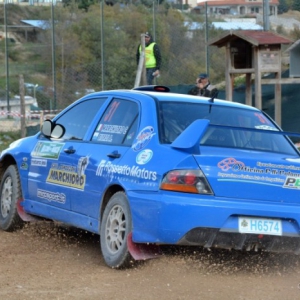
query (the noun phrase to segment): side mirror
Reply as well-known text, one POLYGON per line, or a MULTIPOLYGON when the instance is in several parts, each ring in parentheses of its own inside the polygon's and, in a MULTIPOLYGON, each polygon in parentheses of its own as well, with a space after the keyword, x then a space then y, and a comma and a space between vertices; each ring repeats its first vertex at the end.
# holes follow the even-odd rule
POLYGON ((50 137, 51 136, 51 132, 52 130, 53 124, 51 120, 45 120, 42 126, 41 132, 47 137, 50 137))
POLYGON ((62 125, 58 124, 57 123, 52 131, 51 136, 51 137, 57 139, 61 138, 64 135, 65 131, 64 127, 62 125))
POLYGON ((64 135, 65 131, 65 130, 63 126, 59 124, 55 124, 50 120, 45 120, 43 124, 41 132, 47 137, 50 138, 58 139, 62 137, 64 135))

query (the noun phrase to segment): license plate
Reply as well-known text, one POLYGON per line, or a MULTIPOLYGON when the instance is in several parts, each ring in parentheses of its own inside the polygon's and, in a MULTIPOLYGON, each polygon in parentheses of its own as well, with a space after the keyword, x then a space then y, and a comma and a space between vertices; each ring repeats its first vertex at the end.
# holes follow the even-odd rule
POLYGON ((282 235, 282 224, 281 220, 277 219, 254 218, 245 217, 240 217, 238 218, 239 226, 239 232, 242 233, 260 234, 273 235, 282 235))

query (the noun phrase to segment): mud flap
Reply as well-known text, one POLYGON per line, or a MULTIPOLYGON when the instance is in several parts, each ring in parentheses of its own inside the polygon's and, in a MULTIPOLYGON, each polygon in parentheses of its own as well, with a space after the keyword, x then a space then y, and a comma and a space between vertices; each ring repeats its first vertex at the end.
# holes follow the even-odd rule
POLYGON ((17 211, 21 219, 26 222, 32 222, 41 221, 42 219, 43 218, 36 217, 32 215, 26 213, 24 210, 23 205, 22 207, 21 203, 23 200, 24 199, 19 199, 17 203, 17 211))
POLYGON ((132 240, 132 232, 128 235, 127 239, 127 243, 128 249, 132 257, 136 260, 144 260, 158 258, 161 254, 162 256, 162 251, 158 245, 150 244, 146 244, 134 243, 132 240))

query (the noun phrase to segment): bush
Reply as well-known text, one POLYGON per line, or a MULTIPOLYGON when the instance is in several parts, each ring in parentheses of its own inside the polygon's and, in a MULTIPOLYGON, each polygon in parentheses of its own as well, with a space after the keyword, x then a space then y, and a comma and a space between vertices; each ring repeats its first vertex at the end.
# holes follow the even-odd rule
POLYGON ((2 151, 7 148, 9 147, 9 146, 12 142, 21 138, 21 132, 19 131, 14 131, 12 132, 0 132, 0 151, 2 151))

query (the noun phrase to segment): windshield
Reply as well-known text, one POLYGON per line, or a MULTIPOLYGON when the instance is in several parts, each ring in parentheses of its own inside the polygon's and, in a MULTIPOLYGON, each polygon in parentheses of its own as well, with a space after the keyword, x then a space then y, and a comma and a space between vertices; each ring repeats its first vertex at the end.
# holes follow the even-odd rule
POLYGON ((207 104, 190 103, 182 102, 162 102, 160 108, 160 120, 161 128, 160 137, 162 143, 171 143, 194 121, 198 119, 206 119, 210 120, 210 125, 207 131, 201 140, 200 144, 204 146, 210 146, 229 147, 263 151, 269 151, 294 155, 296 154, 296 150, 291 146, 291 142, 284 136, 280 134, 272 134, 279 131, 278 126, 269 118, 261 112, 248 109, 207 104))

